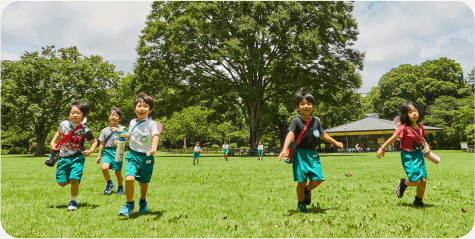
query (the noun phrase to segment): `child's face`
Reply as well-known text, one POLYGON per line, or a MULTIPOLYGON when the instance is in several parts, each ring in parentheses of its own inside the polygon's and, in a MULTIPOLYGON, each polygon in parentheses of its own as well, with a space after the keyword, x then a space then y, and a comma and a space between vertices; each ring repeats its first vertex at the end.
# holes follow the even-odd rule
POLYGON ((109 116, 109 119, 110 125, 114 126, 118 124, 118 123, 121 119, 118 114, 114 111, 112 111, 109 116))
POLYGON ((261 141, 260 143, 259 141, 259 145, 262 145, 261 141))
POLYGON ((196 146, 199 146, 199 143, 196 143, 196 146))
POLYGON ((409 118, 412 123, 412 124, 416 124, 416 123, 419 118, 419 114, 417 110, 414 106, 410 105, 409 107, 408 114, 409 118))
POLYGON ((300 111, 300 112, 302 116, 310 116, 311 112, 315 109, 315 106, 310 102, 305 99, 307 98, 303 98, 300 102, 298 106, 295 107, 300 111))
POLYGON ((68 117, 73 124, 79 124, 82 120, 84 116, 82 111, 76 106, 72 106, 72 107, 69 113, 68 117))
POLYGON ((150 108, 148 104, 143 101, 139 101, 136 106, 134 110, 139 120, 142 120, 148 117, 152 110, 150 108))

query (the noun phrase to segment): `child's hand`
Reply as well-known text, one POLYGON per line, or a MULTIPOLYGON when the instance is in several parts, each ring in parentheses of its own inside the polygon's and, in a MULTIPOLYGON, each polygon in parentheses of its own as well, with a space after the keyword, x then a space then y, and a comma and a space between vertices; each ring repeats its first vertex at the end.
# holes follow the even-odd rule
POLYGON ((114 140, 114 144, 117 145, 118 145, 118 140, 114 140))
POLYGON ((128 138, 130 134, 128 133, 119 133, 119 136, 126 138, 128 138))
POLYGON ((148 151, 146 154, 146 156, 154 155, 156 152, 156 150, 150 150, 152 151, 148 151))
POLYGON ((60 150, 59 146, 58 148, 54 147, 57 145, 53 144, 50 144, 51 148, 51 151, 58 151, 60 150))
POLYGON ((343 143, 342 142, 338 142, 334 145, 337 146, 340 150, 343 149, 343 143))
POLYGON ((377 156, 379 159, 382 155, 384 158, 385 151, 381 148, 380 149, 379 148, 377 152, 377 156))
POLYGON ((287 149, 283 149, 279 155, 278 157, 278 161, 281 161, 282 158, 288 156, 288 150, 287 149))
POLYGON ((88 157, 91 153, 92 155, 93 150, 87 150, 80 152, 85 156, 83 157, 88 157))
POLYGON ((429 153, 431 152, 429 147, 425 147, 425 150, 424 150, 427 155, 431 154, 429 153))
POLYGON ((98 164, 99 164, 100 160, 100 158, 102 157, 98 156, 95 163, 98 164))

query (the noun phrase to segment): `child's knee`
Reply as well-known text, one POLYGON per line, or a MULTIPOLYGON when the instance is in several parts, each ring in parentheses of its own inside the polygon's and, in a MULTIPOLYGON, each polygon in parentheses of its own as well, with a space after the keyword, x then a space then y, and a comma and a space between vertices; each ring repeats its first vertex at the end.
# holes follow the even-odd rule
POLYGON ((104 171, 108 171, 109 170, 110 164, 106 163, 103 163, 102 166, 102 170, 104 171))
POLYGON ((127 176, 126 175, 125 181, 135 181, 135 177, 131 175, 127 176))

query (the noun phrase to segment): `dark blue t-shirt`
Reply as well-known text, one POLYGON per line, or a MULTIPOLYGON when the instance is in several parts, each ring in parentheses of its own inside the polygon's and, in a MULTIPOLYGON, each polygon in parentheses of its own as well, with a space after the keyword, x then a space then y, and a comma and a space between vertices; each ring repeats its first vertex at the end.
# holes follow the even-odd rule
MULTIPOLYGON (((318 118, 311 116, 311 120, 298 145, 297 144, 297 148, 311 149, 315 149, 318 146, 316 138, 318 138, 314 135, 314 131, 318 131, 318 135, 321 135, 324 131, 320 123, 319 119, 316 119, 318 118)), ((289 125, 288 130, 294 132, 295 137, 295 141, 297 140, 300 134, 307 122, 308 121, 304 121, 300 116, 295 118, 291 121, 290 127, 289 125)))

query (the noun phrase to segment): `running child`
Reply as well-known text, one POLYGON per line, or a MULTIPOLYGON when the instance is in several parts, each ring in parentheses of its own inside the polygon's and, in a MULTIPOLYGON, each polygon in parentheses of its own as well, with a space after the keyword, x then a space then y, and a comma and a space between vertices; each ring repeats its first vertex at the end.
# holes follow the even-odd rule
POLYGON ((226 142, 225 140, 224 143, 222 146, 222 151, 224 155, 225 161, 229 160, 228 159, 227 156, 228 158, 228 150, 229 146, 226 142))
POLYGON ((76 211, 78 206, 77 197, 79 189, 79 185, 81 181, 85 162, 85 157, 87 157, 95 150, 97 143, 92 131, 86 126, 81 124, 81 121, 90 113, 90 106, 88 103, 78 100, 70 104, 68 111, 68 116, 69 120, 61 121, 59 128, 50 143, 52 151, 60 151, 56 174, 56 180, 61 188, 71 183, 71 199, 68 205, 68 211, 76 211), (93 144, 89 150, 85 150, 85 139, 86 139, 93 144), (56 148, 56 142, 59 138, 61 134, 63 143, 62 143, 61 147, 56 148))
POLYGON ((300 91, 295 94, 294 103, 301 115, 293 119, 288 129, 289 133, 287 135, 281 152, 278 157, 278 162, 288 154, 288 148, 295 134, 296 140, 309 120, 310 120, 306 130, 303 134, 296 148, 296 155, 292 165, 294 178, 294 181, 297 181, 297 195, 298 201, 297 208, 300 212, 307 213, 306 205, 310 205, 311 201, 311 191, 321 184, 324 180, 321 168, 320 159, 316 149, 317 145, 316 137, 320 137, 327 142, 331 143, 341 149, 343 148, 343 144, 337 141, 327 134, 326 134, 321 125, 319 119, 315 117, 311 117, 311 113, 315 108, 314 97, 305 91, 300 91), (306 180, 310 180, 308 184, 306 180))
POLYGON ((257 150, 258 148, 258 156, 259 156, 258 160, 261 161, 262 161, 263 152, 264 146, 263 146, 261 141, 259 141, 259 144, 257 150))
POLYGON ((104 194, 110 195, 114 185, 110 177, 109 169, 114 169, 118 184, 118 188, 116 194, 124 194, 122 171, 123 163, 122 161, 119 162, 115 161, 116 147, 118 143, 118 135, 114 132, 120 132, 125 130, 125 126, 119 126, 118 124, 121 119, 121 112, 119 108, 113 107, 110 111, 109 115, 109 119, 110 125, 102 130, 99 139, 100 143, 98 156, 96 160, 96 164, 99 164, 102 155, 102 170, 104 178, 107 182, 104 194))
POLYGON ((134 101, 134 111, 138 118, 130 121, 128 133, 120 134, 123 137, 130 139, 129 145, 130 149, 125 159, 127 163, 126 167, 125 190, 127 201, 124 207, 120 210, 119 215, 122 216, 127 216, 134 211, 135 205, 133 198, 134 194, 134 182, 135 180, 139 181, 140 191, 139 213, 144 213, 148 212, 146 195, 148 190, 148 186, 153 172, 154 160, 154 155, 158 146, 159 136, 158 130, 155 121, 148 117, 154 106, 154 102, 153 98, 141 92, 134 101))
POLYGON ((196 143, 196 144, 194 148, 193 161, 193 165, 195 165, 195 159, 197 163, 196 165, 199 165, 199 157, 200 153, 202 153, 203 152, 199 145, 201 143, 197 142, 196 143))
POLYGON ((423 126, 419 123, 424 117, 423 112, 420 113, 416 104, 412 102, 405 102, 400 108, 401 125, 397 130, 383 145, 377 152, 377 157, 379 158, 385 154, 385 149, 399 138, 401 138, 401 157, 402 165, 408 178, 409 179, 401 178, 396 189, 396 193, 399 198, 402 198, 405 191, 408 186, 413 186, 417 187, 415 200, 413 201, 413 205, 417 207, 423 208, 424 204, 422 200, 426 187, 426 182, 427 176, 426 167, 423 155, 423 150, 426 154, 430 154, 430 150, 429 146, 425 140, 425 132, 423 126))

